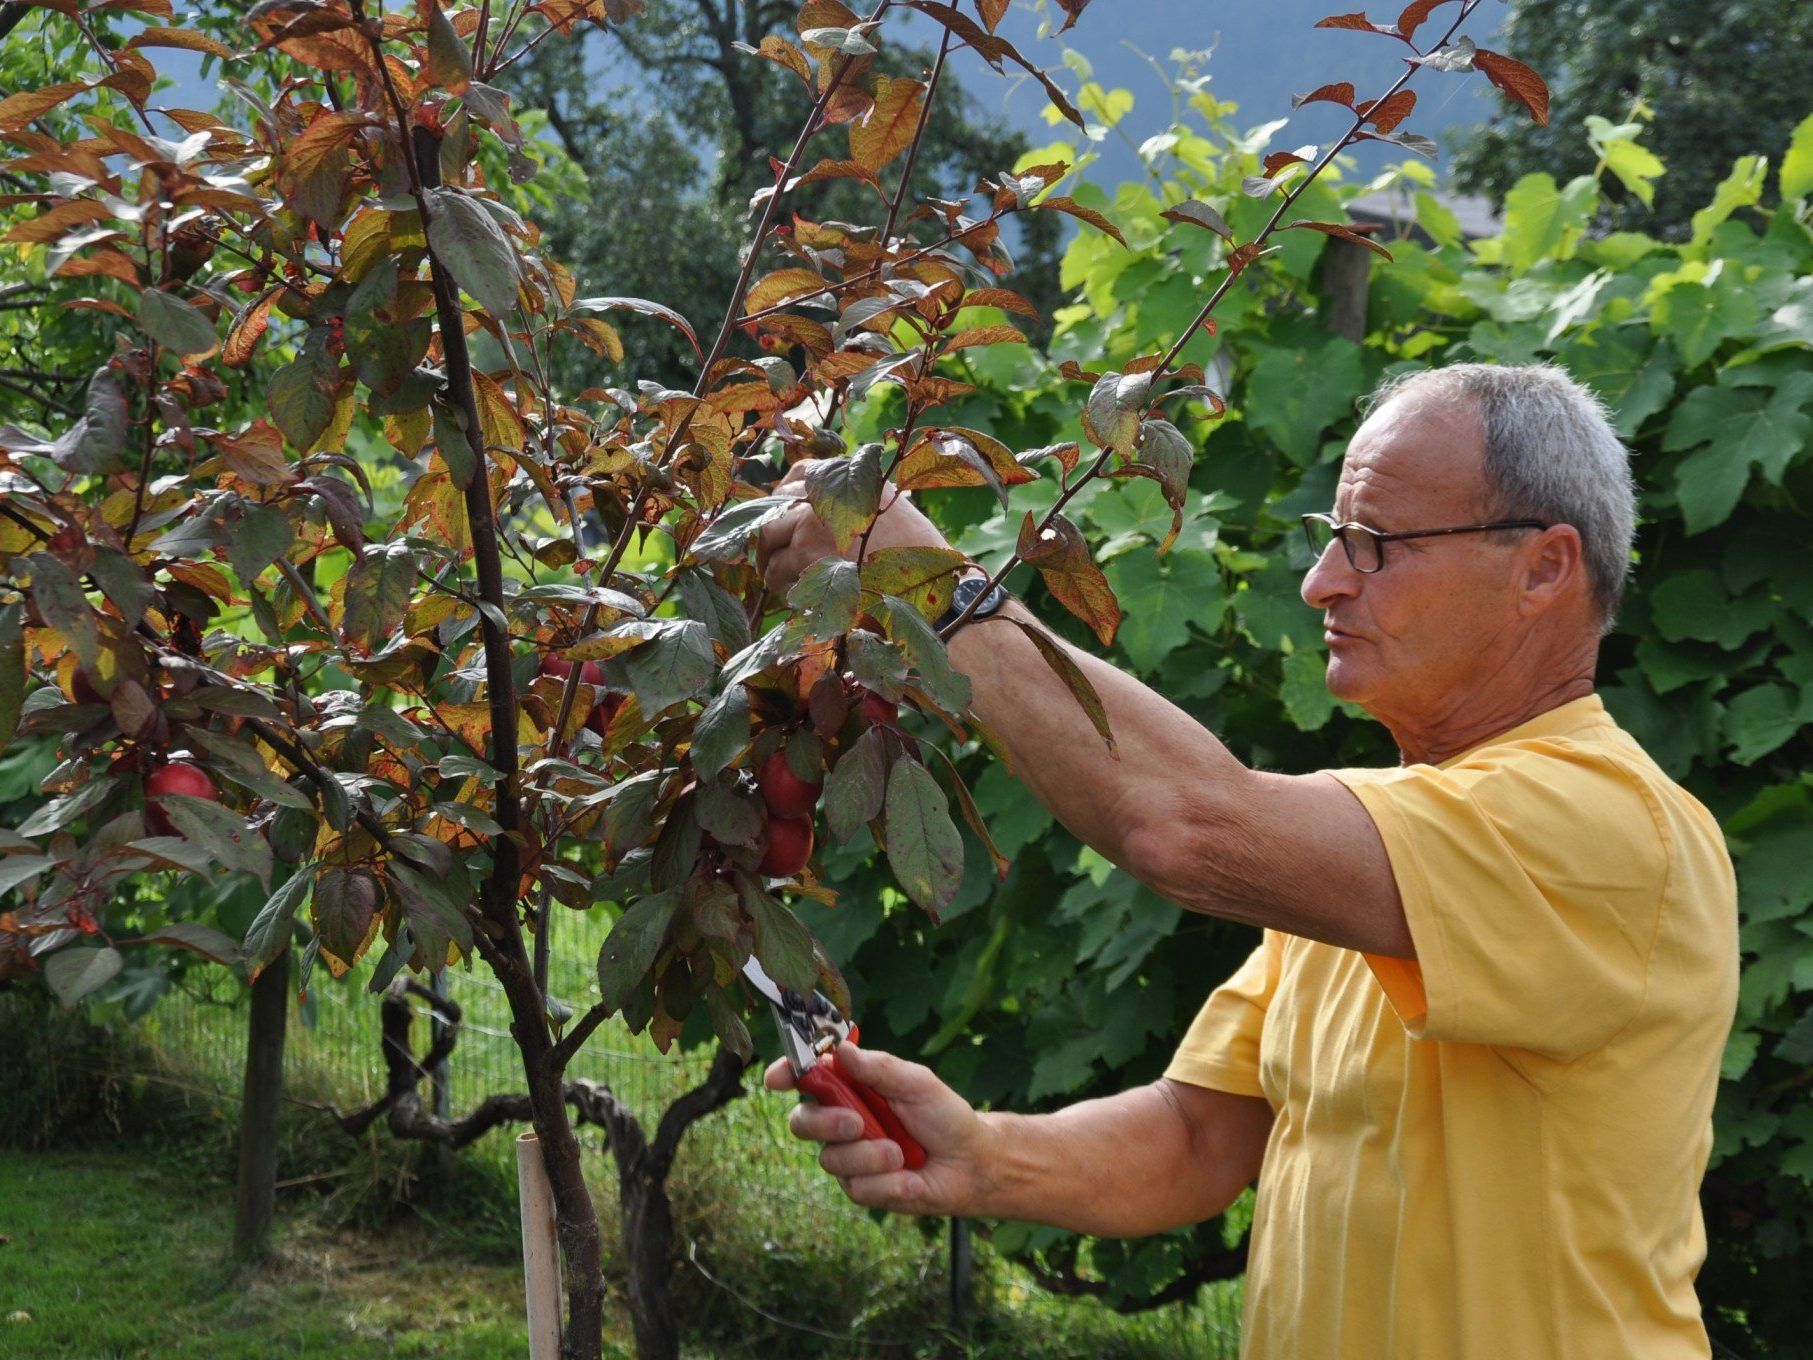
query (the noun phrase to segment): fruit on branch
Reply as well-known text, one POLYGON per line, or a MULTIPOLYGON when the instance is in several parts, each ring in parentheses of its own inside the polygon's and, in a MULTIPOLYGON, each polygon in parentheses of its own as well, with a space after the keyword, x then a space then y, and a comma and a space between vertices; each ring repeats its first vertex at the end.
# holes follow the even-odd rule
POLYGON ((791 817, 778 816, 770 818, 762 857, 757 869, 762 875, 772 878, 792 877, 801 871, 811 858, 814 842, 813 821, 808 817, 791 817))
POLYGON ((862 703, 862 711, 865 718, 871 723, 894 725, 898 722, 898 702, 887 698, 873 691, 865 691, 862 703))
POLYGON ((757 778, 758 788, 770 813, 777 818, 808 818, 816 806, 823 787, 822 782, 809 781, 798 776, 789 765, 784 749, 772 753, 760 768, 757 778))
POLYGON ((213 802, 219 801, 218 789, 211 777, 200 766, 180 758, 161 765, 148 775, 144 784, 147 829, 153 834, 165 836, 178 834, 162 807, 161 798, 174 795, 192 797, 213 802))
MULTIPOLYGON (((623 696, 603 693, 605 678, 602 669, 596 663, 588 661, 580 665, 580 681, 592 687, 597 695, 592 708, 585 719, 585 724, 603 740, 610 722, 623 702, 623 696)), ((574 663, 551 653, 542 655, 539 664, 539 673, 564 682, 572 672, 574 663)))

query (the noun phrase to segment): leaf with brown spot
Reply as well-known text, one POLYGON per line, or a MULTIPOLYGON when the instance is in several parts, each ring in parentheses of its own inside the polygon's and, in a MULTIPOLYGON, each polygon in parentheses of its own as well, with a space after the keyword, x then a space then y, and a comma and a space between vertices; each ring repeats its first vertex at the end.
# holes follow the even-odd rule
POLYGON ((1111 644, 1121 618, 1121 611, 1113 591, 1100 567, 1094 562, 1080 529, 1064 515, 1056 515, 1042 528, 1027 511, 1015 547, 1020 558, 1038 569, 1047 588, 1070 612, 1088 625, 1105 647, 1111 644))
POLYGON ((222 355, 223 362, 230 368, 243 367, 252 357, 262 336, 267 328, 270 309, 281 288, 272 288, 246 304, 235 316, 230 326, 222 355))
POLYGON ((1538 125, 1547 126, 1550 94, 1547 85, 1534 69, 1519 61, 1485 49, 1475 51, 1474 64, 1496 86, 1525 107, 1538 125))

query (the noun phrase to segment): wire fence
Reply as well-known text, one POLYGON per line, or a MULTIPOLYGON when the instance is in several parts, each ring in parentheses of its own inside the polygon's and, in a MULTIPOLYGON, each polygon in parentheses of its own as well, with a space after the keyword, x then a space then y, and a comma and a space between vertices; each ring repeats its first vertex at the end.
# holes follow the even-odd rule
MULTIPOLYGON (((731 1206, 755 1227, 760 1256, 778 1270, 832 1269, 824 1253, 842 1253, 845 1265, 891 1270, 897 1280, 919 1280, 921 1297, 942 1298, 927 1274, 968 1276, 953 1234, 950 1249, 897 1219, 882 1224, 850 1205, 786 1126, 793 1098, 771 1095, 746 1078, 745 1095, 696 1124, 681 1145, 672 1176, 683 1257, 734 1306, 821 1338, 832 1334, 760 1306, 761 1284, 725 1272, 727 1261, 692 1236, 688 1204, 719 1220, 731 1206)), ((384 1090, 379 999, 368 990, 373 970, 364 964, 336 980, 317 967, 305 995, 293 1000, 285 1047, 285 1092, 350 1110, 376 1099, 384 1090)), ((1233 1360, 1238 1350, 1239 1282, 1209 1287, 1195 1304, 1123 1319, 1093 1300, 1062 1300, 1043 1294, 1019 1268, 995 1262, 993 1302, 1030 1328, 1083 1324, 1113 1343, 1091 1353, 1166 1360, 1233 1360)), ((159 1067, 230 1102, 240 1099, 247 1024, 244 985, 221 970, 194 969, 180 992, 165 998, 136 1026, 137 1036, 159 1067)), ((484 972, 455 969, 443 974, 444 993, 462 1009, 461 1033, 445 1074, 446 1107, 456 1118, 489 1095, 524 1089, 519 1054, 508 1032, 509 1008, 500 986, 484 972)), ((713 1050, 661 1052, 614 1019, 599 1027, 572 1063, 568 1075, 606 1083, 651 1131, 668 1104, 706 1076, 713 1050)), ((592 971, 608 925, 589 915, 559 918, 550 953, 549 997, 581 1015, 595 992, 592 971)), ((482 1136, 457 1155, 483 1160, 513 1179, 515 1127, 506 1126, 482 1136)), ((430 1012, 414 1002, 413 1047, 420 1056, 429 1042, 430 1012)), ((601 1130, 580 1128, 581 1145, 596 1158, 609 1157, 601 1130)), ((847 1339, 866 1348, 895 1344, 863 1334, 862 1318, 847 1339)), ((949 1293, 951 1319, 968 1303, 962 1285, 949 1293)), ((592 1159, 594 1183, 607 1163, 592 1159)))

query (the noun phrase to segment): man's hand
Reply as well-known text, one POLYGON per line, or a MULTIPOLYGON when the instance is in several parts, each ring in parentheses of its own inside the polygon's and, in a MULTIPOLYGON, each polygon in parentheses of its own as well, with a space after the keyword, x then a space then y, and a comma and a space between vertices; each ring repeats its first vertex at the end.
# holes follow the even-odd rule
MULTIPOLYGON (((804 1102, 790 1114, 790 1130, 798 1138, 823 1144, 818 1158, 822 1168, 839 1179, 846 1194, 859 1205, 915 1214, 966 1214, 978 1202, 987 1182, 985 1160, 988 1132, 981 1115, 925 1067, 884 1053, 841 1044, 834 1055, 838 1068, 887 1100, 906 1131, 922 1145, 928 1158, 918 1171, 905 1171, 900 1146, 891 1140, 862 1140, 860 1118, 853 1111, 804 1102)), ((767 1068, 764 1085, 777 1092, 795 1089, 795 1078, 784 1058, 767 1068)))
MULTIPOLYGON (((803 498, 800 504, 765 525, 758 540, 757 561, 772 597, 782 598, 804 569, 820 559, 837 555, 834 535, 803 498)), ((949 548, 947 540, 905 494, 889 484, 882 492, 882 508, 867 539, 870 553, 886 548, 904 546, 949 548)), ((793 491, 803 496, 808 459, 793 466, 775 489, 776 495, 793 491)), ((860 539, 852 543, 844 556, 853 559, 860 539)))

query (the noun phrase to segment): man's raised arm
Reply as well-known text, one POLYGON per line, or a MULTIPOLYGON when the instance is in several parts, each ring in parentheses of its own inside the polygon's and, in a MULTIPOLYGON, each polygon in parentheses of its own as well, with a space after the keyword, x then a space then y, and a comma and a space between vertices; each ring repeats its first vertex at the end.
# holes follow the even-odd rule
MULTIPOLYGON (((1013 619, 1039 626, 1025 607, 1014 601, 989 618, 968 624, 949 639, 950 658, 972 683, 972 710, 1008 751, 1014 773, 1078 838, 1179 906, 1372 953, 1409 957, 1415 955, 1392 870, 1377 831, 1359 800, 1329 775, 1282 776, 1250 771, 1204 726, 1139 681, 1087 652, 1058 641, 1093 684, 1106 710, 1118 753, 1112 756, 1077 701, 1013 619)), ((835 552, 830 532, 804 504, 765 528, 760 553, 771 588, 782 591, 810 563, 835 552)), ((869 544, 871 552, 887 546, 947 546, 939 531, 902 495, 879 516, 869 544)), ((797 466, 783 485, 798 481, 797 466)))

